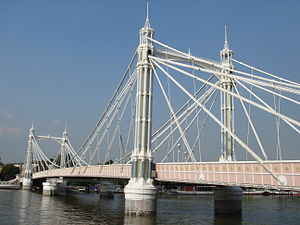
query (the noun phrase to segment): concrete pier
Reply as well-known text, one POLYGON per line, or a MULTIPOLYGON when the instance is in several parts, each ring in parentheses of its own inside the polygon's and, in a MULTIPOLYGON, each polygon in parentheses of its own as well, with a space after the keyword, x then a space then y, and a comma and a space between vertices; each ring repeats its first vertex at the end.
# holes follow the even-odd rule
POLYGON ((42 192, 44 196, 53 196, 66 191, 67 184, 61 179, 57 179, 53 178, 55 179, 47 179, 47 181, 42 183, 43 187, 43 192, 42 192))
POLYGON ((125 203, 125 214, 128 215, 144 216, 149 215, 155 215, 156 213, 157 197, 157 191, 156 187, 152 184, 152 179, 148 179, 148 181, 146 181, 142 178, 135 178, 130 180, 128 184, 125 188, 124 190, 126 202, 125 203))
POLYGON ((156 216, 125 216, 124 219, 124 225, 156 225, 156 216))
POLYGON ((32 183, 33 183, 31 179, 23 179, 22 184, 22 189, 25 190, 31 190, 32 188, 32 183))
POLYGON ((43 192, 42 192, 44 196, 53 196, 55 195, 57 191, 56 190, 56 184, 55 182, 47 181, 49 182, 44 182, 42 183, 43 187, 43 192))
POLYGON ((215 215, 224 215, 241 216, 242 214, 242 199, 243 195, 242 190, 240 187, 230 186, 218 186, 220 187, 216 187, 213 191, 214 195, 214 211, 215 215))

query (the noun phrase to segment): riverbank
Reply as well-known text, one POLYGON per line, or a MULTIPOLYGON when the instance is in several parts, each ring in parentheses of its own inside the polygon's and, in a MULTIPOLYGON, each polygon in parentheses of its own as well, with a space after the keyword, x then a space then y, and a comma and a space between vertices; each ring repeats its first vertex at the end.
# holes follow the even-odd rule
POLYGON ((20 184, 18 183, 14 183, 16 184, 4 181, 0 181, 0 189, 4 189, 15 190, 19 190, 20 188, 20 184))

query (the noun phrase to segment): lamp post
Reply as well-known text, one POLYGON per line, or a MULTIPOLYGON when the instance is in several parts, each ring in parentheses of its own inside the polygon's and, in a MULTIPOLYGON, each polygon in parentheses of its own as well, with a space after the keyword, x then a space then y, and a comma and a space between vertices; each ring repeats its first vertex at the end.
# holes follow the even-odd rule
POLYGON ((181 144, 177 144, 178 150, 178 155, 177 160, 179 163, 180 159, 180 152, 181 144))

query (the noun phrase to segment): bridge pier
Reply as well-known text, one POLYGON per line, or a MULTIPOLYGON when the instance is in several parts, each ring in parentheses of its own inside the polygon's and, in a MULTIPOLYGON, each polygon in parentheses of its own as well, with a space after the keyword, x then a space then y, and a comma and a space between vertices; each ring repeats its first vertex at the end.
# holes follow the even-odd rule
POLYGON ((51 178, 53 179, 47 179, 47 181, 42 183, 43 187, 43 192, 42 192, 44 196, 53 196, 66 191, 67 184, 61 179, 51 178))
POLYGON ((143 216, 139 217, 133 216, 125 216, 124 219, 124 225, 142 225, 140 224, 145 225, 156 225, 156 216, 145 216, 147 217, 143 216))
POLYGON ((44 182, 42 183, 43 187, 43 192, 42 192, 44 196, 54 196, 56 193, 56 183, 51 181, 46 181, 48 182, 44 182))
POLYGON ((241 187, 227 186, 218 186, 220 187, 216 187, 213 191, 214 195, 214 214, 217 215, 223 215, 236 216, 238 217, 242 215, 242 199, 243 195, 241 187))
POLYGON ((135 216, 143 215, 141 216, 150 215, 155 215, 156 213, 157 197, 157 191, 156 187, 152 184, 152 179, 145 180, 142 178, 132 178, 126 186, 124 190, 125 194, 125 214, 128 215, 137 215, 135 216))
POLYGON ((28 179, 24 178, 22 182, 22 189, 25 190, 31 190, 32 188, 32 183, 33 183, 31 179, 28 179))

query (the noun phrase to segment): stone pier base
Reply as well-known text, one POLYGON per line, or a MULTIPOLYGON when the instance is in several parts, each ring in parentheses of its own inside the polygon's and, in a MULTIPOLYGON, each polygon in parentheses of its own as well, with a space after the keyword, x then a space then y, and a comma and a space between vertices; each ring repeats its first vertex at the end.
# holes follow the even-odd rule
POLYGON ((152 179, 148 179, 146 182, 143 178, 132 178, 127 185, 124 190, 125 196, 125 214, 128 215, 134 215, 138 216, 143 215, 141 216, 150 215, 155 215, 156 213, 157 197, 157 190, 153 184, 152 183, 152 179))
POLYGON ((219 186, 221 187, 216 187, 213 192, 214 192, 214 211, 215 215, 224 215, 241 216, 242 214, 242 199, 243 195, 242 190, 240 187, 230 186, 219 186))
POLYGON ((124 219, 124 225, 156 225, 156 216, 154 215, 152 216, 125 216, 124 219))
POLYGON ((28 179, 24 179, 22 183, 22 189, 25 190, 31 190, 32 188, 32 182, 33 184, 32 180, 28 179))
POLYGON ((56 187, 56 183, 52 182, 44 182, 42 183, 43 187, 43 192, 41 193, 45 196, 53 196, 57 194, 56 187))
POLYGON ((46 196, 53 196, 66 191, 67 184, 61 179, 47 179, 47 181, 42 183, 43 185, 43 195, 46 196))

